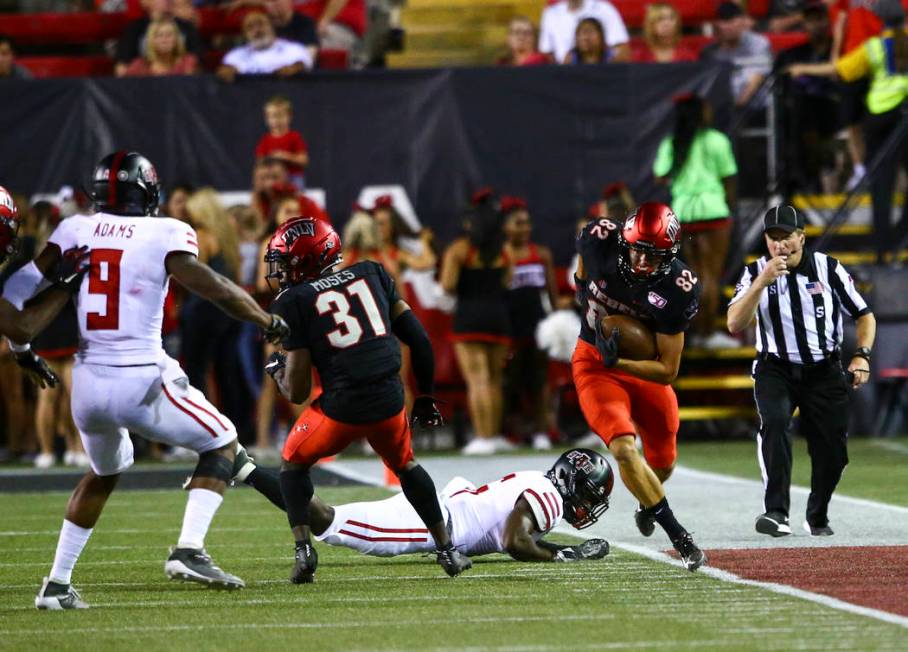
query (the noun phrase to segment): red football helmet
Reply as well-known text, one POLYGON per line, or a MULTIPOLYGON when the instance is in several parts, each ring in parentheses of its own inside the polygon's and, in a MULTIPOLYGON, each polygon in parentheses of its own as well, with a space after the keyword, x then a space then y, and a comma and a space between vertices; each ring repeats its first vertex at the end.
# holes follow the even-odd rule
POLYGON ((267 280, 276 279, 281 290, 305 281, 317 278, 327 270, 341 261, 341 241, 339 236, 330 225, 323 221, 309 217, 298 217, 289 220, 277 229, 271 239, 264 259, 268 266, 267 280))
POLYGON ((16 205, 10 193, 4 188, 0 186, 0 263, 3 263, 7 257, 13 255, 16 251, 18 247, 18 231, 20 222, 16 205))
POLYGON ((620 232, 624 250, 619 258, 619 267, 627 280, 640 280, 649 279, 667 274, 680 249, 680 223, 669 205, 656 202, 644 202, 626 220, 620 232))

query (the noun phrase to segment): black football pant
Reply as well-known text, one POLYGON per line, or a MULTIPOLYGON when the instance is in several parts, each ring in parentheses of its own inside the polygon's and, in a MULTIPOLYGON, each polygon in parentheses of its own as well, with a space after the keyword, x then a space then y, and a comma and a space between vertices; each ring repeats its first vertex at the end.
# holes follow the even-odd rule
POLYGON ((800 430, 807 442, 812 465, 810 494, 807 507, 807 521, 814 526, 825 526, 828 522, 827 510, 829 502, 847 463, 847 426, 849 418, 849 400, 848 385, 838 358, 814 365, 791 364, 771 356, 758 361, 754 372, 756 405, 762 421, 758 437, 758 456, 764 481, 764 510, 788 516, 790 504, 789 494, 792 467, 791 418, 796 407, 800 407, 800 430))

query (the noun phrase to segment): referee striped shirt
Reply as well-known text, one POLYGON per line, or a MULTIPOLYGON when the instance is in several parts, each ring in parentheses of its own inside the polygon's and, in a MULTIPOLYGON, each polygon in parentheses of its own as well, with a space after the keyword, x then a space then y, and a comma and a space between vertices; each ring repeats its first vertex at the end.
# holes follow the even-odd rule
MULTIPOLYGON (((797 268, 789 268, 790 275, 779 277, 774 283, 763 290, 756 314, 757 329, 756 350, 762 354, 769 354, 790 362, 807 364, 820 362, 831 355, 841 344, 843 335, 842 312, 854 319, 871 312, 863 298, 856 289, 852 277, 836 259, 821 253, 804 250, 801 262, 797 268)), ((739 300, 766 266, 768 259, 764 256, 745 267, 729 306, 739 300)))

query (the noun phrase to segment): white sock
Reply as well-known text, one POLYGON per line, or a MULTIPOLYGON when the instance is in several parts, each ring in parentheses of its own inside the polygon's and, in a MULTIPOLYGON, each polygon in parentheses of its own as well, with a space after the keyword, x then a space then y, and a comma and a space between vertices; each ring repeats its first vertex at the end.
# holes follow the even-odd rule
POLYGON ((66 585, 70 584, 72 571, 93 530, 80 527, 69 521, 64 519, 60 533, 53 564, 49 577, 51 581, 66 585))
POLYGON ((205 489, 191 489, 189 495, 184 515, 181 533, 178 542, 178 547, 185 548, 202 549, 204 545, 204 540, 213 518, 223 500, 223 496, 213 491, 205 489))

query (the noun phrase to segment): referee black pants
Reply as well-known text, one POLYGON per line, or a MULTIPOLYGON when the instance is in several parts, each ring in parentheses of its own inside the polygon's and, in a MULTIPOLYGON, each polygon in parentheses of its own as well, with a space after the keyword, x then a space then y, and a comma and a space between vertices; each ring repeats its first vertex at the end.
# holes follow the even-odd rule
POLYGON ((789 516, 792 455, 790 424, 795 407, 800 407, 800 430, 807 442, 812 465, 810 494, 807 507, 806 520, 813 526, 828 525, 827 507, 847 462, 847 428, 849 413, 849 396, 843 371, 837 359, 814 365, 800 365, 788 363, 772 357, 757 361, 754 374, 756 403, 762 423, 758 437, 758 455, 765 486, 764 511, 789 516))

